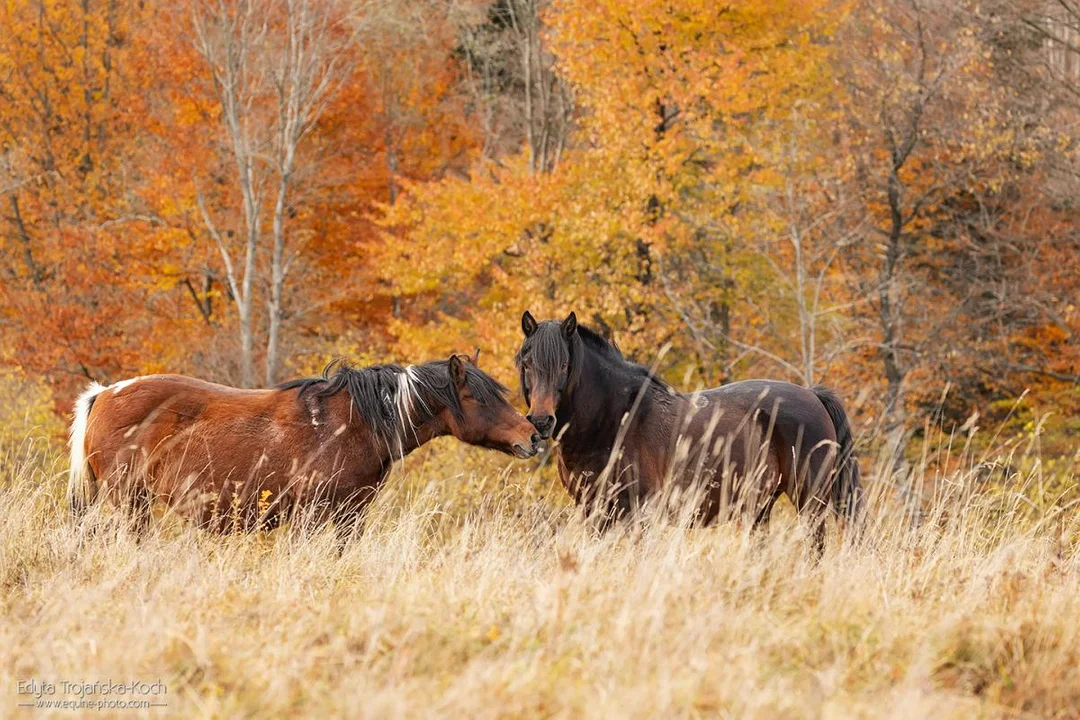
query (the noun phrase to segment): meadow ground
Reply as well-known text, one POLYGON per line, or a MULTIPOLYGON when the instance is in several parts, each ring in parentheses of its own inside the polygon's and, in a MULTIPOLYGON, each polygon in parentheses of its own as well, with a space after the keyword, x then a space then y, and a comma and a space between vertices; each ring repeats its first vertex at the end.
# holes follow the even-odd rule
MULTIPOLYGON (((1036 462, 982 462, 940 478, 926 465, 915 473, 932 486, 919 513, 906 512, 895 490, 873 480, 867 528, 861 539, 835 531, 820 562, 807 553, 806 533, 790 513, 780 513, 766 536, 753 536, 738 521, 696 531, 657 521, 596 536, 528 466, 495 460, 506 471, 459 476, 422 459, 408 461, 373 507, 366 529, 339 557, 331 531, 219 536, 167 518, 139 542, 112 515, 98 511, 76 528, 61 503, 64 464, 29 442, 8 450, 0 464, 0 717, 574 717, 889 718, 1080 717, 1080 520, 1067 495, 1077 482, 1073 469, 1054 474, 1036 462), (35 698, 18 692, 19 682, 92 682, 164 682, 166 707, 76 712, 19 707, 35 698), (1003 484, 986 477, 1015 466, 1003 484)), ((74 699, 58 685, 52 699, 74 699)))

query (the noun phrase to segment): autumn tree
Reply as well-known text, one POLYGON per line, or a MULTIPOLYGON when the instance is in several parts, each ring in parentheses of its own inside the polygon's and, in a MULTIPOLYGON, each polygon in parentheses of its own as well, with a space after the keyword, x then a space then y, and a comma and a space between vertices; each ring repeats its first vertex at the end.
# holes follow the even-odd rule
POLYGON ((754 312, 761 320, 756 337, 736 342, 744 353, 761 357, 773 371, 806 386, 838 382, 836 368, 846 366, 857 350, 867 345, 869 339, 848 320, 865 300, 849 289, 844 255, 867 233, 867 218, 860 204, 859 184, 854 180, 854 165, 845 145, 837 140, 834 130, 841 117, 841 106, 835 94, 827 101, 799 106, 776 139, 761 149, 775 180, 761 185, 748 197, 757 220, 744 239, 750 250, 760 255, 770 273, 768 289, 762 298, 750 298, 754 312))
POLYGON ((303 143, 322 114, 333 92, 347 77, 346 51, 350 41, 340 8, 335 3, 286 0, 280 3, 241 0, 197 5, 192 14, 193 38, 198 53, 204 59, 218 105, 226 141, 233 158, 243 226, 239 246, 232 246, 211 215, 201 190, 197 197, 206 230, 220 250, 228 284, 238 311, 242 358, 242 381, 247 387, 254 384, 256 297, 262 297, 266 303, 267 331, 265 358, 265 382, 270 386, 276 381, 280 360, 281 325, 286 315, 284 288, 300 246, 287 240, 286 221, 303 143), (260 254, 269 254, 268 289, 263 290, 254 283, 260 271, 260 254), (263 239, 265 225, 270 227, 270 239, 263 239))
MULTIPOLYGON (((643 361, 670 343, 662 370, 686 388, 760 374, 860 391, 859 425, 882 416, 895 458, 922 417, 962 422, 975 407, 1000 408, 1022 393, 1064 408, 1080 407, 1077 291, 1077 15, 1071 5, 1053 0, 936 0, 664 1, 566 0, 191 0, 126 4, 109 0, 16 0, 0 11, 0 335, 2 363, 55 382, 60 405, 88 378, 107 382, 135 372, 174 370, 239 384, 274 383, 285 370, 310 371, 336 353, 364 362, 484 348, 484 357, 509 358, 518 342, 520 311, 550 316, 571 310, 643 361)), ((509 363, 493 362, 490 369, 512 382, 509 363)))
POLYGON ((141 49, 135 40, 146 22, 146 9, 122 2, 54 2, 23 0, 0 6, 0 156, 0 337, 11 346, 20 365, 59 384, 64 392, 87 379, 110 380, 136 366, 140 339, 146 335, 155 305, 141 281, 140 266, 130 261, 128 247, 140 221, 129 191, 142 177, 127 161, 134 155, 147 78, 140 74, 141 49))
POLYGON ((1000 196, 1028 162, 1024 139, 1016 134, 1018 126, 1009 110, 1007 88, 994 82, 987 35, 965 8, 952 3, 912 1, 900 3, 861 2, 843 37, 842 73, 846 94, 847 144, 856 163, 862 206, 873 228, 851 256, 859 293, 867 298, 865 317, 876 326, 876 353, 885 383, 884 429, 895 454, 903 447, 909 408, 909 387, 916 376, 927 396, 939 397, 943 385, 927 374, 955 346, 949 338, 963 326, 974 295, 981 290, 976 282, 947 282, 942 271, 967 267, 956 262, 955 248, 972 245, 973 227, 959 220, 962 206, 1000 196))
POLYGON ((1014 138, 1013 164, 1018 170, 998 192, 976 192, 956 216, 970 231, 970 248, 949 258, 957 267, 974 269, 966 273, 977 287, 962 326, 967 332, 960 343, 971 356, 965 366, 949 373, 961 384, 957 395, 969 403, 1029 393, 1033 404, 1058 408, 1048 427, 1068 425, 1068 418, 1080 405, 1080 355, 1076 351, 1080 318, 1073 300, 1080 291, 1080 279, 1073 266, 1080 248, 1075 200, 1080 187, 1080 167, 1075 122, 1080 106, 1080 52, 1074 42, 1080 27, 1080 12, 1074 4, 1045 0, 1002 0, 973 6, 967 18, 983 32, 990 54, 994 83, 1005 89, 1005 115, 1014 138))
POLYGON ((263 379, 273 380, 282 362, 304 351, 304 368, 352 347, 355 332, 371 333, 373 353, 382 349, 383 288, 366 265, 374 204, 388 199, 396 181, 425 180, 468 162, 476 137, 465 118, 464 94, 457 92, 452 13, 443 13, 447 28, 426 15, 424 31, 392 48, 416 80, 395 90, 399 112, 387 112, 375 92, 389 46, 367 43, 395 9, 396 3, 184 3, 42 2, 27 0, 0 8, 7 33, 0 40, 0 100, 3 110, 2 196, 0 335, 27 369, 65 379, 56 397, 64 402, 87 377, 105 382, 143 371, 178 370, 229 382, 244 382, 239 327, 247 328, 249 382, 254 382, 254 362, 268 360, 263 379), (247 240, 257 238, 255 257, 247 272, 247 240))
MULTIPOLYGON (((813 3, 790 8, 748 1, 722 8, 706 3, 561 3, 550 7, 541 37, 549 40, 559 76, 573 87, 574 102, 581 112, 579 140, 568 143, 558 167, 548 175, 536 176, 535 150, 528 141, 489 175, 416 188, 407 201, 388 215, 387 224, 406 235, 405 241, 386 263, 403 292, 428 294, 442 288, 469 288, 480 315, 530 306, 539 312, 581 307, 586 321, 603 328, 618 328, 632 347, 653 348, 671 339, 690 352, 678 352, 683 368, 693 363, 708 369, 703 378, 717 380, 718 347, 737 332, 719 320, 738 292, 760 292, 755 259, 736 240, 751 223, 746 194, 764 180, 752 138, 770 123, 781 127, 795 103, 822 91, 817 81, 828 51, 812 34, 827 31, 830 21, 813 3), (667 296, 711 309, 709 332, 725 340, 688 344, 667 296), (761 92, 746 91, 754 83, 761 92)), ((510 324, 495 341, 503 349, 513 340, 510 324)), ((448 307, 433 323, 461 311, 448 307)))
MULTIPOLYGON (((213 354, 214 371, 222 380, 243 382, 243 363, 228 368, 227 348, 239 346, 233 355, 243 360, 242 337, 250 338, 254 360, 264 355, 268 371, 285 360, 308 371, 335 353, 377 352, 384 348, 383 331, 392 312, 392 296, 373 269, 375 233, 370 218, 377 202, 393 202, 400 183, 431 179, 468 162, 475 137, 467 125, 451 62, 456 16, 429 2, 402 3, 376 0, 337 6, 270 3, 279 13, 266 22, 254 9, 245 17, 249 27, 267 35, 257 44, 236 17, 229 26, 196 25, 188 11, 175 9, 177 23, 193 28, 187 44, 172 41, 174 61, 160 70, 169 102, 159 105, 163 155, 158 171, 172 190, 159 198, 158 210, 173 232, 171 253, 181 275, 204 279, 224 291, 197 292, 203 307, 220 295, 231 307, 216 301, 211 334, 232 330, 242 342, 232 345, 227 337, 201 352, 213 354), (207 51, 224 64, 226 41, 248 43, 247 75, 237 70, 250 103, 227 104, 206 62, 207 51), (310 102, 306 123, 293 122, 295 142, 280 139, 290 120, 282 112, 290 96, 310 102), (290 12, 297 23, 314 22, 312 33, 289 40, 290 12), (247 249, 255 242, 254 274, 246 272, 247 249), (287 85, 289 61, 300 70, 299 82, 287 85), (226 122, 230 106, 248 123, 226 122), (251 183, 239 181, 241 168, 250 168, 251 183), (249 228, 246 208, 256 209, 249 228), (251 162, 237 164, 237 150, 251 162), (208 43, 198 44, 200 26, 208 43)), ((228 65, 218 65, 217 76, 227 78, 228 65)))
POLYGON ((555 71, 555 59, 544 37, 544 17, 552 6, 551 0, 498 0, 485 9, 486 15, 482 20, 464 23, 460 30, 459 49, 463 59, 463 85, 476 110, 484 135, 482 159, 498 161, 503 155, 514 154, 524 146, 530 172, 549 172, 557 166, 567 145, 575 110, 575 105, 570 84, 555 71))

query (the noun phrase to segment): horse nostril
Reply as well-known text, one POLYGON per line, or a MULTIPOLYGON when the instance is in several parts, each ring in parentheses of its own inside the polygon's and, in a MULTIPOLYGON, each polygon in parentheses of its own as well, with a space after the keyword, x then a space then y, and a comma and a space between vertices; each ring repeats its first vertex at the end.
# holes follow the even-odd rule
POLYGON ((534 448, 540 445, 542 441, 542 437, 537 433, 534 432, 531 437, 531 442, 534 448))
POLYGON ((525 417, 535 428, 543 439, 550 436, 551 432, 556 422, 555 418, 551 415, 529 415, 525 417))

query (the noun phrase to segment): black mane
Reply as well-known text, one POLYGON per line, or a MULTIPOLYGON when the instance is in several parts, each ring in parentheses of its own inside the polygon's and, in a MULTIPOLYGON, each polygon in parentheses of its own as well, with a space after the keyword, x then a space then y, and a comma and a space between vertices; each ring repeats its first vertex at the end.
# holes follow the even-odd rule
POLYGON ((521 362, 526 352, 532 357, 538 370, 545 373, 555 373, 564 361, 570 362, 570 376, 567 383, 568 388, 574 386, 580 373, 579 355, 586 350, 615 363, 623 372, 668 392, 675 392, 672 387, 646 367, 626 359, 615 343, 607 340, 590 328, 578 323, 574 335, 568 340, 563 336, 559 321, 544 321, 539 324, 536 331, 524 341, 515 359, 522 377, 522 385, 524 389, 524 376, 521 362))
POLYGON ((609 359, 619 361, 623 368, 631 374, 642 378, 668 392, 674 392, 673 388, 665 381, 653 373, 649 368, 626 359, 614 341, 607 340, 593 330, 579 323, 577 327, 577 333, 581 338, 584 345, 601 355, 609 359))
MULTIPOLYGON (((276 386, 280 390, 298 389, 298 399, 307 394, 320 400, 346 390, 362 420, 382 439, 390 441, 430 420, 443 408, 449 408, 460 420, 462 412, 457 391, 449 376, 449 360, 440 360, 406 367, 395 364, 383 364, 357 369, 340 358, 329 362, 321 376, 293 380, 276 386)), ((478 403, 487 406, 505 399, 508 389, 470 363, 465 363, 467 384, 478 403)))

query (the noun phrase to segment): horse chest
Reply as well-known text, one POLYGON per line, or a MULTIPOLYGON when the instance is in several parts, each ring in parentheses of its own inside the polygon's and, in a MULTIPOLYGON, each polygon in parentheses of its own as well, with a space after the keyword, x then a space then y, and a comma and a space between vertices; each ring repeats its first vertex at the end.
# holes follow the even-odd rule
POLYGON ((570 472, 579 473, 590 471, 598 473, 605 468, 611 455, 612 448, 610 444, 604 443, 594 444, 586 442, 568 442, 564 442, 560 447, 561 456, 570 472))

